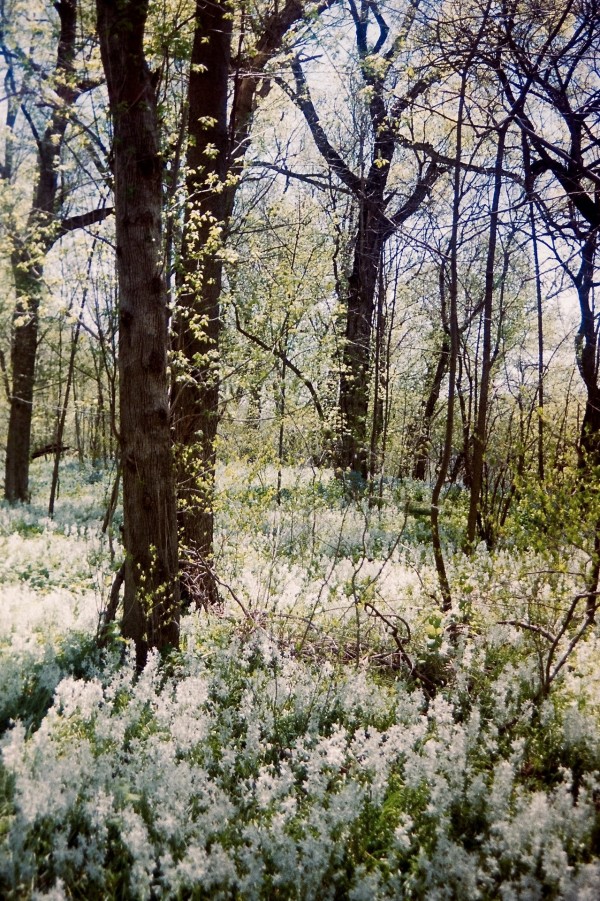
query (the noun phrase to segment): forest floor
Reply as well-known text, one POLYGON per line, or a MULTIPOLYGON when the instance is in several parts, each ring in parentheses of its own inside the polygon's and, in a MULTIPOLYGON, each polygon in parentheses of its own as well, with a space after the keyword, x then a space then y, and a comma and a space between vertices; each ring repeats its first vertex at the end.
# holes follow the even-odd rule
POLYGON ((216 555, 222 605, 218 610, 189 612, 183 617, 181 649, 163 661, 154 656, 137 680, 130 649, 114 632, 103 651, 96 646, 98 624, 120 561, 119 512, 106 534, 100 529, 115 473, 66 461, 55 518, 46 517, 50 466, 41 459, 33 464, 33 498, 29 507, 0 507, 0 895, 10 899, 316 899, 591 899, 600 898, 600 636, 595 626, 585 627, 585 587, 590 558, 563 533, 554 541, 533 535, 535 515, 522 504, 501 544, 492 554, 482 546, 469 558, 459 550, 465 511, 460 491, 447 496, 442 515, 453 611, 443 615, 429 540, 426 489, 413 483, 386 482, 380 498, 347 498, 329 472, 289 467, 278 493, 276 470, 232 464, 219 471, 216 555))

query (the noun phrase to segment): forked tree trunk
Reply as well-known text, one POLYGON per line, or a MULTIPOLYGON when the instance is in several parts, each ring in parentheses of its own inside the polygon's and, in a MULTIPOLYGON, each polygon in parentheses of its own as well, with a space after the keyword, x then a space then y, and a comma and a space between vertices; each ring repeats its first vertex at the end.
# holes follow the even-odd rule
MULTIPOLYGON (((442 170, 434 161, 419 169, 417 182, 400 208, 391 214, 387 186, 392 161, 399 142, 399 136, 390 123, 399 121, 409 107, 429 86, 423 78, 414 83, 405 96, 395 98, 388 107, 384 70, 378 74, 368 65, 363 66, 362 76, 370 95, 369 112, 372 146, 370 163, 365 176, 357 176, 329 141, 313 102, 308 82, 299 58, 293 58, 290 63, 296 86, 294 100, 304 116, 318 150, 332 171, 349 190, 358 204, 358 226, 354 244, 353 267, 349 277, 345 302, 346 321, 339 382, 340 437, 333 455, 336 468, 341 478, 349 471, 367 480, 370 448, 367 432, 367 419, 372 380, 371 342, 376 304, 376 292, 382 253, 387 239, 421 207, 442 170)), ((389 29, 378 9, 364 3, 360 15, 355 5, 350 6, 356 34, 356 45, 361 60, 368 61, 381 50, 389 35, 389 29), (380 35, 372 47, 369 25, 380 35), (376 24, 368 22, 370 11, 375 13, 376 24)), ((407 11, 402 31, 405 39, 414 19, 414 8, 407 11)))
POLYGON ((135 641, 138 669, 144 665, 148 648, 178 647, 179 635, 179 592, 176 505, 172 457, 167 377, 167 289, 163 272, 162 249, 162 192, 156 93, 142 50, 149 0, 97 0, 98 26, 103 66, 106 75, 114 132, 114 159, 117 265, 119 286, 119 377, 121 458, 123 475, 124 539, 126 555, 123 634, 135 641))

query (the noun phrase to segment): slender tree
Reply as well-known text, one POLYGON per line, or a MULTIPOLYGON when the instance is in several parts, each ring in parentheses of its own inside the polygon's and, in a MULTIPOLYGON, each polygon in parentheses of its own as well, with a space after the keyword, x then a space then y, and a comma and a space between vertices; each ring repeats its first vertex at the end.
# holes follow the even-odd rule
MULTIPOLYGON (((37 149, 36 177, 32 201, 24 231, 14 227, 10 259, 16 297, 11 346, 12 379, 5 468, 5 498, 11 502, 29 500, 29 468, 40 307, 46 257, 57 240, 70 231, 102 221, 112 211, 104 206, 76 216, 65 216, 66 199, 60 188, 59 164, 71 114, 78 99, 96 84, 78 76, 76 62, 79 40, 77 30, 78 13, 77 0, 61 0, 54 5, 59 21, 55 66, 44 84, 52 98, 41 105, 47 115, 44 125, 37 122, 28 91, 19 91, 16 74, 19 67, 28 68, 28 60, 9 47, 5 39, 6 23, 3 6, 0 36, 0 47, 6 67, 5 81, 8 87, 7 124, 12 131, 20 111, 30 127, 37 149)), ((0 175, 9 183, 14 183, 15 165, 11 136, 6 143, 5 162, 0 175)))
POLYGON ((498 279, 496 269, 496 249, 498 240, 500 201, 502 182, 501 171, 508 121, 499 128, 493 194, 490 215, 489 237, 486 263, 483 308, 483 334, 481 354, 481 369, 477 410, 477 417, 473 437, 473 449, 471 459, 471 471, 470 498, 465 545, 468 552, 472 550, 475 542, 477 523, 479 513, 483 476, 492 364, 492 335, 494 304, 494 297, 498 279))
MULTIPOLYGON (((447 372, 449 359, 450 345, 448 334, 444 331, 432 376, 429 370, 427 381, 430 386, 426 398, 422 404, 419 412, 420 426, 420 431, 416 446, 412 474, 413 478, 422 481, 426 480, 430 454, 431 431, 435 412, 444 378, 447 372)), ((445 277, 441 268, 441 278, 445 277)))

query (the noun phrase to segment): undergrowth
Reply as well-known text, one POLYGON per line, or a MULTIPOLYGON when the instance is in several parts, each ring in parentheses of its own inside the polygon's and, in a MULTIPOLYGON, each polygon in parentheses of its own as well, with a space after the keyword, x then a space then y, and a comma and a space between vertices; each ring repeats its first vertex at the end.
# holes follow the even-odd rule
MULTIPOLYGON (((221 609, 190 613, 182 621, 181 649, 162 660, 154 656, 137 679, 131 650, 113 634, 107 649, 96 649, 96 625, 120 552, 115 540, 112 556, 89 517, 94 509, 99 523, 108 482, 83 480, 93 494, 79 521, 60 512, 52 524, 34 510, 2 510, 2 536, 15 564, 0 571, 5 616, 0 632, 0 894, 7 898, 154 899, 470 899, 597 898, 600 891, 600 717, 599 636, 588 628, 547 690, 541 691, 550 644, 540 630, 554 634, 585 580, 588 562, 580 547, 572 552, 569 567, 557 568, 555 550, 501 547, 465 558, 458 545, 461 505, 453 499, 445 539, 454 606, 442 616, 432 561, 421 523, 426 491, 391 483, 377 506, 364 497, 344 498, 336 484, 290 471, 279 498, 263 483, 222 473, 217 541, 221 609), (22 572, 43 540, 47 576, 25 579, 22 572)), ((556 645, 562 654, 574 632, 567 629, 556 645)))

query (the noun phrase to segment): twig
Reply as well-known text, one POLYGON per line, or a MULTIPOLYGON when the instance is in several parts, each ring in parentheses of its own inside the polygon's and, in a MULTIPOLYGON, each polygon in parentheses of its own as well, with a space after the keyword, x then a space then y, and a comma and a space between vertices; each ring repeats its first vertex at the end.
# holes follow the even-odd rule
POLYGON ((548 642, 553 643, 555 640, 555 636, 544 628, 536 625, 516 620, 504 620, 498 621, 498 625, 509 625, 542 635, 548 642))
POLYGON ((218 586, 226 589, 229 593, 235 602, 240 607, 246 618, 256 624, 257 624, 255 617, 250 612, 235 592, 228 583, 224 582, 217 576, 213 572, 213 577, 218 586))

